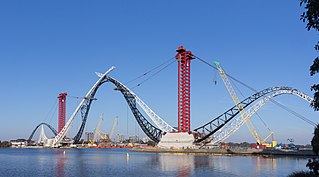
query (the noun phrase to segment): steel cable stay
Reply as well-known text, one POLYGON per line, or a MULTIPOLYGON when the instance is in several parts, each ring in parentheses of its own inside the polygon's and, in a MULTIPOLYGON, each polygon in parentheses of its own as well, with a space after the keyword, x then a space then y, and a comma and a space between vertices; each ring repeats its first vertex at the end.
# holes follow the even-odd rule
MULTIPOLYGON (((229 122, 237 115, 238 115, 240 111, 236 105, 234 105, 234 106, 225 112, 214 119, 203 125, 195 129, 194 128, 194 132, 197 132, 198 137, 196 137, 195 136, 196 140, 195 142, 197 143, 201 142, 209 137, 219 130, 229 122)), ((288 87, 271 87, 266 89, 265 89, 258 92, 245 99, 240 102, 240 105, 242 105, 242 108, 245 108, 255 101, 264 96, 272 92, 278 91, 281 90, 289 90, 292 88, 288 87)))
MULTIPOLYGON (((80 97, 82 100, 61 131, 55 138, 52 144, 52 147, 57 147, 64 143, 63 140, 72 125, 72 124, 76 117, 77 113, 80 113, 82 118, 82 122, 79 130, 75 137, 74 137, 72 142, 78 143, 82 135, 86 122, 91 105, 92 101, 96 100, 94 96, 98 89, 103 83, 107 82, 111 82, 115 85, 117 89, 121 91, 130 108, 138 123, 146 135, 155 142, 159 142, 163 132, 167 132, 174 131, 174 128, 168 124, 155 113, 140 99, 132 92, 122 84, 116 80, 106 75, 116 67, 112 67, 103 74, 95 72, 100 78, 93 86, 86 95, 85 97, 80 97), (159 128, 156 127, 149 122, 145 118, 139 111, 136 107, 136 103, 138 103, 156 124, 159 128)), ((172 62, 159 70, 151 76, 153 76, 168 67, 172 62)))
MULTIPOLYGON (((273 132, 271 130, 266 123, 257 112, 255 113, 257 117, 261 120, 262 124, 267 128, 269 132, 273 132)), ((234 81, 233 83, 231 79, 232 84, 241 95, 244 99, 245 98, 244 94, 242 92, 237 86, 234 81)))
POLYGON ((276 101, 272 99, 269 100, 272 102, 283 109, 284 109, 290 113, 294 115, 307 123, 315 127, 318 125, 309 119, 290 109, 285 106, 277 101, 276 101))
MULTIPOLYGON (((219 138, 219 142, 227 138, 230 134, 235 132, 247 119, 241 119, 242 117, 237 118, 237 124, 232 120, 239 114, 240 110, 235 105, 227 111, 222 114, 211 121, 198 128, 194 129, 195 135, 196 135, 195 139, 195 143, 206 142, 207 140, 216 142, 219 138), (236 127, 234 128, 229 128, 228 131, 223 131, 225 128, 230 126, 236 127), (239 119, 241 123, 238 122, 239 119)), ((289 87, 270 87, 254 94, 240 102, 243 108, 247 107, 252 103, 256 101, 261 98, 264 98, 260 102, 254 105, 252 111, 251 108, 247 111, 249 116, 253 115, 256 111, 258 109, 262 106, 267 102, 271 100, 272 97, 283 94, 290 94, 298 96, 303 99, 310 103, 314 100, 312 98, 296 89, 293 89, 289 87), (276 92, 270 96, 266 96, 273 92, 276 92)), ((311 122, 306 122, 312 125, 316 125, 313 122, 309 120, 311 122)))
MULTIPOLYGON (((251 116, 248 115, 245 109, 240 103, 239 97, 238 96, 233 86, 233 85, 226 75, 219 62, 214 62, 214 63, 218 69, 218 73, 219 72, 222 79, 233 101, 240 112, 239 112, 242 118, 243 119, 244 119, 247 126, 250 132, 255 139, 258 145, 259 144, 263 144, 273 133, 274 132, 270 132, 266 139, 262 139, 262 138, 251 121, 250 118, 251 116)), ((241 90, 240 93, 242 93, 241 90)))
MULTIPOLYGON (((157 115, 139 98, 124 85, 113 78, 106 75, 115 68, 112 67, 103 74, 97 73, 100 78, 89 91, 85 97, 81 97, 82 101, 78 106, 65 126, 55 138, 52 145, 53 147, 57 147, 61 144, 63 139, 72 125, 72 123, 77 113, 81 112, 82 122, 81 128, 73 139, 77 143, 83 132, 88 113, 95 94, 101 85, 106 82, 112 82, 123 95, 137 121, 146 135, 155 142, 159 142, 163 133, 170 132, 173 128, 157 115), (138 110, 136 106, 137 102, 151 118, 153 122, 157 125, 157 127, 148 122, 142 114, 138 110)), ((221 129, 237 115, 241 111, 236 105, 223 114, 204 125, 194 130, 195 139, 195 143, 198 143, 206 139, 221 129)), ((247 107, 253 102, 260 98, 264 97, 271 92, 282 90, 292 90, 288 87, 272 87, 258 92, 251 87, 235 78, 226 74, 230 78, 235 81, 256 92, 256 93, 240 102, 243 108, 247 107)), ((158 74, 175 62, 171 59, 148 71, 142 75, 130 81, 131 82, 135 81, 153 72, 154 73, 141 82, 136 87, 142 84, 158 74)), ((310 124, 314 124, 313 122, 290 109, 277 102, 282 108, 300 118, 310 124)), ((217 70, 217 68, 198 57, 194 56, 196 58, 213 68, 217 70)), ((310 97, 304 96, 306 99, 311 100, 310 97)), ((268 101, 275 101, 271 97, 268 101)))
POLYGON ((168 67, 172 64, 175 63, 175 60, 171 62, 162 68, 161 69, 150 76, 142 81, 138 84, 131 89, 138 87, 142 84, 149 80, 150 79, 155 76, 168 67))
MULTIPOLYGON (((295 89, 290 89, 286 90, 279 90, 274 93, 270 95, 265 97, 247 109, 248 114, 248 118, 254 114, 264 105, 274 97, 276 97, 285 94, 289 94, 294 95, 303 99, 309 103, 310 103, 314 100, 313 99, 307 95, 295 89)), ((240 116, 231 121, 230 122, 215 133, 212 136, 212 144, 217 143, 223 141, 228 138, 228 137, 239 129, 245 122, 245 120, 240 116)), ((308 123, 316 127, 316 124, 312 122, 308 123)))
MULTIPOLYGON (((140 75, 124 83, 124 85, 126 85, 139 79, 146 76, 147 75, 163 66, 164 66, 164 67, 151 76, 149 78, 154 76, 164 69, 166 68, 173 63, 171 60, 175 61, 175 56, 173 57, 168 60, 167 60, 159 65, 155 67, 140 75), (168 63, 170 64, 167 64, 168 63)), ((145 82, 145 80, 149 80, 150 79, 146 79, 143 81, 141 82, 145 82)), ((142 85, 140 84, 142 83, 138 84, 138 85, 142 85)), ((135 87, 137 87, 136 85, 135 87)))
MULTIPOLYGON (((274 132, 269 128, 265 122, 257 112, 256 111, 256 116, 260 119, 263 124, 267 129, 270 133, 265 137, 267 138, 263 138, 260 134, 260 132, 256 130, 255 125, 253 123, 252 119, 249 119, 247 123, 250 123, 246 125, 250 126, 248 127, 251 132, 255 138, 258 144, 262 143, 261 144, 265 142, 270 136, 273 136, 274 132)), ((233 87, 234 85, 234 87, 240 94, 244 99, 245 97, 243 93, 237 86, 233 80, 228 81, 230 82, 233 87)), ((223 69, 222 69, 225 75, 227 72, 223 69)))
POLYGON ((48 112, 46 117, 48 118, 49 117, 49 120, 48 124, 51 124, 53 117, 55 114, 57 110, 58 100, 55 100, 55 102, 53 106, 51 108, 49 112, 48 112), (51 113, 51 117, 50 118, 49 116, 51 113))
MULTIPOLYGON (((292 114, 298 118, 306 122, 306 123, 312 122, 312 121, 298 113, 287 107, 283 105, 277 101, 272 98, 270 98, 270 101, 281 108, 285 110, 291 114, 292 114)), ((247 88, 253 91, 254 92, 258 92, 257 90, 241 81, 238 79, 226 73, 225 73, 229 78, 233 80, 247 88)), ((196 56, 193 56, 197 59, 205 64, 218 71, 217 67, 212 64, 211 64, 204 60, 196 56)), ((313 125, 311 123, 309 124, 313 125)))

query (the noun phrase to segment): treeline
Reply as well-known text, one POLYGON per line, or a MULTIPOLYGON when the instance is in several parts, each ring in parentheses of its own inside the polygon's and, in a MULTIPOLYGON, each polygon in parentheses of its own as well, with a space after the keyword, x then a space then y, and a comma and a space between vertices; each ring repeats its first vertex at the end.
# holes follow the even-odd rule
POLYGON ((0 148, 7 148, 11 146, 11 143, 7 141, 6 141, 1 142, 0 140, 0 148))

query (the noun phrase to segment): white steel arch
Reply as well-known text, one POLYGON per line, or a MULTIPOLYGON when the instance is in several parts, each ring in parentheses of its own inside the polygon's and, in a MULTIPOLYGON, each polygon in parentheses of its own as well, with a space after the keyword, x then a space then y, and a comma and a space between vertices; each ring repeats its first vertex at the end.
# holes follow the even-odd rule
POLYGON ((212 135, 212 143, 215 144, 225 140, 226 139, 239 129, 252 115, 257 112, 257 110, 263 106, 263 105, 274 97, 284 94, 291 94, 299 97, 303 99, 309 103, 313 103, 313 98, 295 89, 292 89, 288 90, 281 90, 276 92, 269 96, 264 97, 264 98, 257 103, 253 105, 248 109, 247 110, 247 115, 248 116, 243 119, 240 115, 234 120, 228 124, 227 124, 221 129, 212 135))
POLYGON ((38 143, 43 143, 48 139, 46 135, 45 136, 44 125, 41 125, 41 129, 40 134, 38 141, 38 143))
POLYGON ((55 147, 59 146, 62 141, 68 132, 77 114, 81 109, 81 107, 85 104, 86 100, 91 99, 90 96, 99 85, 106 77, 108 73, 112 71, 112 70, 116 68, 113 66, 103 74, 102 75, 99 79, 93 86, 82 100, 76 109, 73 113, 68 121, 60 132, 55 136, 52 146, 55 147))

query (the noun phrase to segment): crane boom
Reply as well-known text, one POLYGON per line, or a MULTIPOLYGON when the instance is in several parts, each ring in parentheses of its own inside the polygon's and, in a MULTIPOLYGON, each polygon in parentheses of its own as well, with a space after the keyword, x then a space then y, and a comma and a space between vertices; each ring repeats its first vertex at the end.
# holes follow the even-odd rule
POLYGON ((259 145, 265 142, 273 133, 272 131, 270 135, 268 135, 262 142, 257 132, 249 118, 250 118, 249 114, 247 113, 242 104, 241 104, 239 99, 227 76, 226 74, 221 67, 219 62, 214 62, 223 81, 236 106, 238 109, 243 120, 246 124, 250 132, 253 136, 259 145))
POLYGON ((99 130, 101 123, 103 120, 103 114, 101 114, 96 128, 95 128, 93 140, 91 142, 92 145, 96 140, 98 133, 99 135, 100 130, 99 130))
POLYGON ((269 135, 262 140, 261 144, 264 144, 270 136, 272 136, 274 133, 272 130, 269 135))
POLYGON ((116 127, 118 122, 118 116, 116 116, 116 118, 114 120, 113 125, 111 131, 109 135, 109 138, 112 142, 112 138, 116 127))

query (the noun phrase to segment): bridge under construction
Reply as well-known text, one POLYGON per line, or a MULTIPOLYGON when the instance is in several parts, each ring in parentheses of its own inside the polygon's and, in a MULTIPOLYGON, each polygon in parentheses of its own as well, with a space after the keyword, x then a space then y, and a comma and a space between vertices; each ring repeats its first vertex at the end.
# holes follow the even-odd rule
MULTIPOLYGON (((70 117, 67 121, 65 120, 66 104, 66 98, 67 94, 65 93, 59 95, 58 131, 48 124, 44 123, 39 124, 30 135, 29 140, 31 140, 37 129, 42 126, 39 141, 44 143, 48 147, 60 147, 66 144, 79 144, 88 118, 89 112, 99 87, 105 83, 110 83, 115 85, 117 91, 121 92, 126 101, 138 124, 146 135, 161 148, 192 148, 201 147, 210 144, 217 144, 225 140, 234 133, 242 126, 246 124, 250 132, 255 139, 257 143, 261 145, 266 143, 266 140, 274 133, 270 131, 268 136, 262 138, 251 122, 250 119, 259 109, 269 101, 285 108, 282 104, 272 98, 285 94, 296 96, 304 100, 309 104, 313 103, 313 98, 294 88, 283 86, 270 87, 259 91, 253 89, 249 87, 255 93, 250 96, 242 100, 239 99, 229 79, 240 81, 226 73, 218 62, 211 64, 193 54, 190 50, 186 50, 183 46, 179 46, 176 50, 177 54, 173 59, 178 65, 178 103, 177 128, 170 125, 162 118, 157 114, 140 98, 125 85, 109 75, 116 68, 112 66, 104 73, 96 73, 99 78, 83 98, 70 117), (204 63, 213 69, 218 71, 235 105, 216 117, 205 123, 201 126, 191 129, 191 119, 190 115, 191 107, 190 103, 191 95, 191 61, 196 60, 204 63), (81 114, 81 124, 79 129, 73 138, 65 138, 78 114, 81 114), (44 135, 43 130, 44 125, 51 129, 55 137, 53 139, 49 139, 44 135), (147 116, 143 115, 140 109, 142 109, 147 116)), ((302 118, 308 123, 314 126, 317 125, 309 120, 302 118)))

